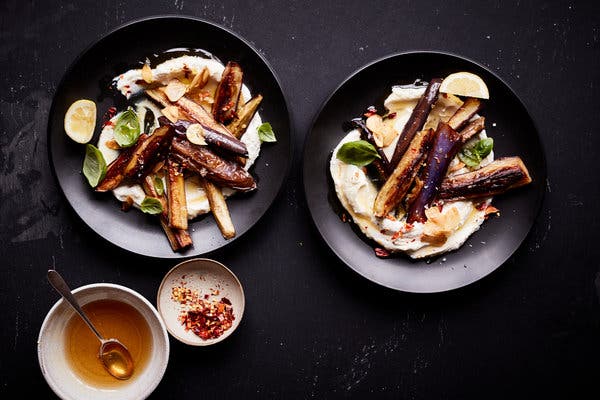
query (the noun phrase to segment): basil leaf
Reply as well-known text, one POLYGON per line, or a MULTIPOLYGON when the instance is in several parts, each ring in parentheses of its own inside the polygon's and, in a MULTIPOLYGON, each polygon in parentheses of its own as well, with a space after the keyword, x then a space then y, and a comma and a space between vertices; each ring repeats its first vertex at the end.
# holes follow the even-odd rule
POLYGON ((164 184, 162 179, 158 176, 154 176, 153 184, 156 192, 159 196, 162 196, 164 193, 164 184))
POLYGON ((114 127, 114 137, 119 146, 124 148, 129 147, 136 143, 140 135, 140 124, 137 115, 131 107, 119 114, 114 127))
POLYGON ((361 167, 369 164, 377 158, 381 158, 377 152, 376 148, 371 144, 364 140, 354 141, 345 143, 340 147, 336 155, 337 158, 346 163, 355 165, 361 167))
POLYGON ((481 161, 481 160, 478 155, 479 154, 474 152, 469 149, 470 148, 464 148, 458 155, 459 159, 467 166, 472 168, 478 166, 481 161))
POLYGON ((489 155, 493 148, 493 143, 494 143, 492 138, 485 138, 480 140, 476 143, 474 147, 474 151, 476 151, 482 159, 489 155))
POLYGON ((154 215, 162 213, 163 209, 162 204, 159 199, 152 197, 145 197, 141 204, 140 209, 145 213, 154 215))
POLYGON ((493 138, 484 138, 475 143, 474 145, 463 149, 459 152, 458 156, 461 161, 466 165, 471 168, 477 167, 484 158, 489 155, 493 148, 493 138))
POLYGON ((271 125, 270 123, 266 122, 265 122, 258 127, 258 134, 261 141, 262 142, 275 142, 277 141, 271 125))
POLYGON ((86 148, 86 153, 82 169, 84 175, 87 179, 88 183, 93 187, 96 187, 102 180, 105 177, 107 168, 105 160, 100 150, 93 145, 87 143, 86 148))

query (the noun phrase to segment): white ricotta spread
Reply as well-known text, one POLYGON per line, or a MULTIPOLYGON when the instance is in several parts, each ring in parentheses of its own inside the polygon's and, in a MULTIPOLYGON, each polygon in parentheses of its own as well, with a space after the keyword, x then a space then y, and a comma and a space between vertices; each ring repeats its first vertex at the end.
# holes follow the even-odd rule
MULTIPOLYGON (((473 201, 462 201, 446 202, 439 213, 441 217, 452 214, 455 222, 447 239, 443 244, 434 244, 425 240, 426 223, 407 224, 403 209, 397 210, 395 214, 380 218, 374 215, 373 208, 378 189, 362 168, 343 162, 336 157, 337 151, 346 142, 360 140, 360 131, 352 130, 335 147, 330 163, 330 172, 333 179, 337 196, 343 206, 363 233, 389 251, 394 252, 404 252, 413 258, 422 258, 447 252, 459 248, 473 232, 479 229, 485 218, 485 211, 477 209, 473 201)), ((389 112, 395 112, 396 116, 390 121, 399 135, 426 87, 395 87, 383 104, 389 112)), ((440 95, 427 120, 425 128, 436 127, 439 121, 447 121, 462 104, 462 100, 450 95, 440 95)), ((455 156, 448 169, 454 174, 469 172, 466 167, 454 170, 460 160, 455 156)), ((392 156, 398 137, 392 143, 383 149, 389 159, 392 156)), ((485 129, 464 145, 468 146, 486 136, 485 129)), ((481 163, 480 168, 492 162, 494 156, 492 151, 481 163)), ((486 200, 489 205, 491 198, 486 200)))
MULTIPOLYGON (((163 62, 153 69, 153 80, 166 85, 171 80, 176 78, 185 82, 190 79, 186 76, 193 76, 199 72, 206 66, 210 74, 209 80, 204 90, 214 91, 221 77, 224 66, 214 59, 209 59, 196 56, 183 56, 163 62)), ((202 214, 210 212, 210 206, 206 195, 200 184, 198 177, 192 176, 185 179, 185 185, 188 219, 192 219, 202 214)), ((258 128, 262 123, 261 116, 257 112, 250 122, 245 133, 240 139, 247 147, 249 155, 245 167, 247 171, 259 156, 261 143, 258 134, 258 128)), ((114 78, 117 89, 128 98, 140 93, 144 90, 141 69, 132 69, 114 78)), ((120 114, 116 114, 111 120, 112 124, 105 125, 100 135, 97 146, 108 164, 118 157, 120 151, 108 148, 106 144, 114 138, 114 123, 120 114)), ((114 196, 120 201, 125 201, 129 196, 133 201, 133 205, 139 209, 145 196, 144 191, 140 185, 124 183, 113 190, 114 196)), ((142 128, 145 114, 145 107, 151 109, 157 119, 162 114, 160 110, 150 99, 142 98, 134 104, 142 128)), ((249 100, 251 96, 250 90, 243 84, 241 95, 242 99, 249 100)), ((233 195, 236 191, 223 187, 222 191, 225 197, 233 195)), ((158 126, 157 120, 154 127, 158 126)))

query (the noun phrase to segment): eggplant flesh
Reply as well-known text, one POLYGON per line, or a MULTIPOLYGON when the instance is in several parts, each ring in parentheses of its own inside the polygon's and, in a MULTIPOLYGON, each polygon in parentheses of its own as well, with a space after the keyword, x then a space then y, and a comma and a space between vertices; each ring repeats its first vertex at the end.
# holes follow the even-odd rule
POLYGON ((500 158, 479 169, 462 174, 449 177, 442 182, 438 198, 445 200, 461 200, 488 197, 504 193, 509 190, 529 184, 532 180, 526 167, 520 157, 516 156, 500 158))
POLYGON ((167 155, 170 143, 174 133, 174 129, 170 126, 161 126, 155 130, 152 135, 139 140, 129 162, 125 168, 123 173, 126 178, 142 178, 153 169, 156 163, 161 162, 167 155))
POLYGON ((479 117, 468 124, 464 129, 460 131, 461 141, 465 142, 471 138, 485 128, 485 117, 479 117))
POLYGON ((416 134, 409 148, 404 155, 397 166, 379 192, 374 203, 374 212, 377 217, 383 217, 395 208, 402 200, 405 196, 418 173, 422 163, 425 159, 432 140, 434 136, 434 129, 427 129, 416 134))
POLYGON ((462 144, 461 136, 449 125, 445 123, 441 123, 436 132, 432 147, 427 157, 426 165, 422 171, 422 176, 423 186, 410 206, 407 213, 407 223, 426 222, 425 209, 429 206, 437 195, 440 186, 446 174, 450 163, 460 148, 462 144))
POLYGON ((241 107, 238 111, 237 116, 231 123, 226 126, 234 136, 238 139, 242 137, 246 130, 250 122, 256 113, 262 101, 263 97, 261 94, 258 94, 241 107))
POLYGON ((194 145, 186 139, 178 136, 173 139, 171 146, 171 156, 181 163, 186 168, 207 178, 221 186, 229 187, 236 190, 247 192, 256 189, 256 182, 252 176, 236 162, 224 159, 211 150, 206 146, 194 145))
MULTIPOLYGON (((129 163, 135 149, 135 147, 130 147, 123 150, 113 162, 108 165, 106 174, 104 178, 96 188, 96 192, 104 192, 112 190, 118 186, 123 180, 125 178, 124 173, 125 168, 129 163)), ((138 140, 145 140, 148 136, 145 134, 141 134, 138 140)))
POLYGON ((413 110, 409 119, 405 125, 401 133, 395 148, 393 156, 390 162, 391 168, 395 168, 410 145, 415 135, 422 130, 425 123, 433 106, 437 100, 439 93, 439 89, 443 80, 440 78, 435 78, 430 81, 426 90, 413 110))
POLYGON ((479 99, 473 98, 467 98, 463 104, 455 113, 450 119, 447 123, 455 130, 459 130, 463 128, 476 113, 482 108, 483 104, 479 99))

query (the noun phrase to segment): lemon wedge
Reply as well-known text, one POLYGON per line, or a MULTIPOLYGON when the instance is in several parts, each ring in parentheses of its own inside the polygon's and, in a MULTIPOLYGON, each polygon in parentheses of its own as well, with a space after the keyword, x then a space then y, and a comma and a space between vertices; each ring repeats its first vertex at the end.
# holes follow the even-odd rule
POLYGON ((483 79, 477 75, 469 72, 458 72, 448 75, 443 81, 439 90, 442 93, 447 93, 459 96, 471 97, 485 99, 489 99, 489 91, 483 79))
POLYGON ((74 102, 68 109, 65 115, 64 122, 64 128, 67 135, 73 140, 78 143, 84 144, 89 142, 92 139, 96 123, 96 105, 93 101, 85 99, 81 99, 74 102))

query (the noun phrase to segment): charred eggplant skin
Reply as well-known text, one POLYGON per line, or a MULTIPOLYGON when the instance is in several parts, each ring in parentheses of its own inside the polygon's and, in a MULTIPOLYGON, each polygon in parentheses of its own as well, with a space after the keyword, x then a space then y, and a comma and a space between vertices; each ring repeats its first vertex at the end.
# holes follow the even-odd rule
POLYGON ((444 200, 462 200, 489 197, 503 193, 509 190, 529 184, 532 180, 527 169, 521 159, 516 157, 506 157, 500 158, 485 166, 479 169, 462 174, 449 177, 442 182, 438 198, 444 200))
POLYGON ((459 150, 462 143, 461 136, 449 125, 445 123, 441 123, 437 131, 436 131, 432 147, 428 155, 425 166, 422 171, 422 175, 423 186, 410 206, 408 210, 407 223, 426 222, 425 208, 429 206, 437 195, 440 186, 445 176, 451 161, 459 150))
MULTIPOLYGON (((109 164, 105 177, 95 189, 98 192, 104 192, 109 191, 117 187, 123 180, 125 178, 124 171, 130 160, 136 147, 130 147, 123 150, 115 160, 109 164)), ((145 140, 147 136, 146 134, 141 134, 138 140, 145 140)))
POLYGON ((171 155, 187 169, 199 174, 222 186, 246 192, 256 189, 256 183, 253 177, 235 161, 226 160, 218 155, 206 146, 202 146, 191 144, 185 137, 177 136, 172 139, 171 149, 172 151, 171 155))
POLYGON ((392 173, 379 192, 376 198, 373 209, 376 216, 381 218, 385 216, 403 200, 407 193, 428 153, 434 134, 433 129, 417 132, 409 148, 402 158, 398 165, 392 173))
POLYGON ((171 140, 174 134, 174 129, 170 126, 163 126, 156 129, 152 135, 144 138, 144 140, 138 140, 138 142, 128 165, 125 167, 124 174, 126 178, 135 178, 139 179, 143 177, 152 170, 155 164, 163 160, 167 154, 171 140))
POLYGON ((246 131, 249 124, 252 119, 256 113, 262 101, 263 97, 260 93, 247 102, 243 107, 239 108, 237 113, 237 117, 226 126, 230 131, 237 139, 241 138, 246 131))
POLYGON ((394 153, 390 162, 391 168, 395 168, 408 148, 417 132, 421 131, 426 121, 433 106, 437 100, 439 93, 439 89, 443 80, 440 78, 433 78, 429 83, 426 90, 413 110, 409 119, 405 125, 401 133, 395 148, 394 153))
POLYGON ((243 77, 243 73, 242 69, 238 63, 231 61, 227 63, 223 72, 215 93, 215 97, 212 109, 212 114, 216 121, 223 124, 227 124, 235 118, 242 86, 243 77))
MULTIPOLYGON (((248 153, 246 145, 238 139, 232 136, 224 134, 200 123, 204 130, 204 138, 207 144, 212 147, 219 150, 224 150, 232 154, 246 158, 248 157, 248 153)), ((179 120, 174 123, 164 117, 160 117, 158 122, 162 125, 168 125, 172 126, 177 134, 181 135, 185 135, 187 128, 193 123, 183 120, 179 120)))

